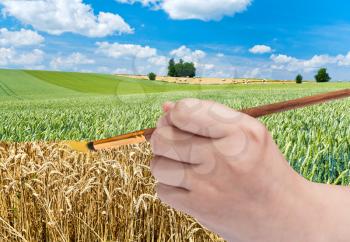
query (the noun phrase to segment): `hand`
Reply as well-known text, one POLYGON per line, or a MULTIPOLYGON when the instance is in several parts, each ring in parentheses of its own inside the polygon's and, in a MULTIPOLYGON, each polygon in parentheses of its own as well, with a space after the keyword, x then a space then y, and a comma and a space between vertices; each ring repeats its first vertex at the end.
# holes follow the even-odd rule
POLYGON ((165 115, 159 120, 156 130, 151 139, 151 143, 155 157, 151 163, 151 170, 158 182, 156 189, 159 198, 174 208, 192 216, 209 229, 230 241, 255 242, 255 241, 276 242, 289 241, 293 242, 320 241, 315 236, 319 228, 317 224, 319 209, 309 191, 311 184, 297 174, 289 165, 263 124, 256 119, 217 103, 192 99, 187 99, 174 103, 168 103, 164 105, 165 115))

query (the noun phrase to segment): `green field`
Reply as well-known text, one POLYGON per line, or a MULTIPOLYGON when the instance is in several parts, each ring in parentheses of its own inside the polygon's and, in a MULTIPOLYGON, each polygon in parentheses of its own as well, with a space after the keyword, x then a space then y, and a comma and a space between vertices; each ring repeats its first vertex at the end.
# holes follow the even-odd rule
MULTIPOLYGON (((167 100, 177 100, 187 97, 192 97, 215 100, 236 109, 284 100, 344 88, 350 88, 350 83, 331 83, 325 84, 307 83, 299 85, 293 83, 282 85, 275 84, 221 85, 200 86, 148 81, 117 77, 110 75, 31 71, 0 70, 0 140, 14 142, 31 141, 88 140, 108 137, 127 132, 154 126, 161 113, 161 104, 167 100)), ((350 164, 350 99, 275 115, 261 119, 272 133, 274 138, 294 168, 311 180, 322 182, 348 183, 350 164)))

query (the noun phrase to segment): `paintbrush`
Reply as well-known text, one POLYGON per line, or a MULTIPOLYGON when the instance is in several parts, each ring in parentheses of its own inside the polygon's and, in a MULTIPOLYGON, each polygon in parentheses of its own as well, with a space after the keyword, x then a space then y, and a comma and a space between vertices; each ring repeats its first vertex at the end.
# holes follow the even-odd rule
MULTIPOLYGON (((244 113, 252 117, 257 118, 268 115, 272 114, 300 108, 316 104, 328 102, 328 101, 350 97, 350 89, 343 89, 345 90, 336 91, 318 95, 301 98, 293 100, 282 102, 246 109, 240 110, 240 112, 244 113)), ((143 142, 148 141, 154 132, 155 128, 151 128, 143 130, 134 132, 127 134, 121 135, 111 138, 89 142, 75 142, 77 141, 66 142, 72 149, 77 151, 84 152, 95 151, 107 149, 116 148, 125 145, 135 144, 143 142)))

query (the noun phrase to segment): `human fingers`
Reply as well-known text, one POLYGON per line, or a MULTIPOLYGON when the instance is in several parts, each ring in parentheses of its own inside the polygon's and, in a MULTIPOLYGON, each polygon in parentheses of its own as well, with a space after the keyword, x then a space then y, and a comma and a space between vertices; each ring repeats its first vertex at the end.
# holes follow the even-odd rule
POLYGON ((151 163, 151 171, 156 180, 161 183, 170 186, 177 187, 189 190, 191 190, 191 182, 193 178, 191 171, 191 165, 189 164, 173 160, 165 157, 159 156, 155 156, 151 163))

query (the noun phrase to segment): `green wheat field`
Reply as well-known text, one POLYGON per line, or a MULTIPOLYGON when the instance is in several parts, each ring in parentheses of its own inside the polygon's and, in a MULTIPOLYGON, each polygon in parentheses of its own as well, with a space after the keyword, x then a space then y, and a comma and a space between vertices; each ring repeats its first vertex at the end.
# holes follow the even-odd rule
MULTIPOLYGON (((155 126, 157 119, 162 115, 161 104, 165 101, 190 97, 215 100, 232 108, 238 109, 306 96, 350 87, 350 83, 328 83, 322 84, 309 82, 299 85, 292 82, 288 84, 232 84, 203 86, 142 80, 98 74, 11 70, 0 70, 0 175, 0 239, 12 241, 103 241, 223 241, 207 231, 191 218, 174 211, 157 201, 153 189, 154 181, 147 166, 152 155, 148 144, 122 148, 115 151, 90 155, 73 153, 57 145, 62 140, 91 140, 109 137, 128 132, 155 126), (91 174, 85 169, 79 170, 83 166, 100 171, 91 174), (64 179, 71 173, 76 175, 77 179, 64 179), (56 185, 50 185, 51 179, 62 188, 53 190, 56 185), (107 189, 122 189, 119 195, 107 189), (130 176, 130 180, 119 176, 130 176), (106 220, 108 225, 100 227, 106 220), (86 194, 79 197, 73 194, 86 194), (33 218, 41 218, 40 222, 33 218)), ((268 128, 292 167, 307 179, 316 182, 343 185, 349 185, 350 178, 350 99, 347 99, 270 116, 260 119, 268 128)))

